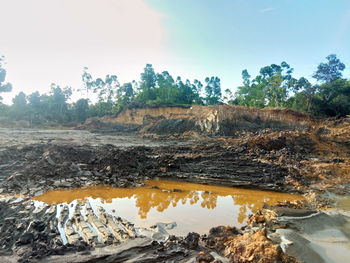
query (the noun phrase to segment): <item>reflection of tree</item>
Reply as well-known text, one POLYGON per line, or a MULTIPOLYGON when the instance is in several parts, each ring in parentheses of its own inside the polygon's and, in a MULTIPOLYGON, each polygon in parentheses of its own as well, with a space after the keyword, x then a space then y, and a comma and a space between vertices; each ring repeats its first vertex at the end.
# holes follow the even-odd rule
POLYGON ((257 212, 262 206, 262 202, 261 198, 257 198, 256 196, 244 195, 235 195, 237 196, 232 196, 232 199, 234 204, 239 206, 239 213, 237 219, 237 220, 241 225, 247 218, 249 213, 253 212, 257 212))
POLYGON ((263 201, 271 205, 278 201, 285 200, 293 201, 302 197, 287 194, 225 187, 195 184, 181 182, 167 181, 149 181, 146 187, 130 188, 117 188, 102 186, 96 186, 70 190, 50 191, 41 196, 35 197, 35 200, 42 201, 51 204, 55 204, 65 202, 69 203, 74 200, 83 200, 88 197, 95 198, 100 198, 103 203, 110 203, 116 198, 135 198, 140 218, 146 219, 149 212, 153 207, 160 212, 165 211, 171 205, 175 208, 179 203, 193 205, 199 202, 202 208, 213 209, 217 208, 217 202, 218 196, 224 197, 228 196, 232 197, 233 204, 239 206, 239 213, 237 219, 239 223, 243 223, 246 219, 249 213, 258 211, 262 207, 263 201), (150 186, 158 186, 158 189, 151 188, 150 186), (179 189, 182 191, 172 191, 172 189, 179 189))
POLYGON ((264 203, 270 204, 274 204, 282 200, 290 200, 297 197, 297 196, 293 197, 293 195, 291 195, 280 193, 275 193, 260 191, 259 195, 251 195, 247 194, 241 195, 232 195, 232 199, 234 204, 239 206, 239 213, 237 219, 237 220, 241 225, 246 220, 249 214, 258 212, 262 207, 264 203), (264 195, 265 192, 267 196, 264 195))
POLYGON ((179 201, 180 202, 185 205, 189 200, 189 204, 192 205, 196 204, 202 198, 201 207, 209 209, 214 209, 216 206, 217 198, 217 194, 204 192, 196 191, 166 192, 156 189, 145 189, 145 191, 135 194, 134 196, 136 200, 136 205, 139 209, 139 216, 143 219, 147 218, 147 215, 151 208, 155 208, 159 212, 163 212, 168 208, 170 204, 174 207, 176 207, 179 201))
POLYGON ((144 189, 145 191, 137 193, 134 196, 136 200, 136 205, 139 209, 139 214, 140 218, 145 219, 147 218, 147 215, 151 208, 156 208, 157 212, 162 212, 168 208, 170 204, 174 207, 176 207, 178 202, 185 204, 189 199, 189 203, 192 205, 198 202, 199 198, 199 193, 195 191, 191 191, 187 192, 183 191, 179 192, 166 192, 156 189, 144 189))
POLYGON ((242 205, 244 206, 240 206, 239 211, 239 213, 237 217, 237 221, 241 224, 244 222, 247 217, 247 206, 242 205))
POLYGON ((207 192, 203 192, 201 196, 203 200, 201 204, 202 207, 205 208, 210 209, 214 209, 216 207, 217 199, 217 194, 215 194, 207 192))
POLYGON ((218 196, 231 196, 234 204, 239 206, 238 222, 243 223, 250 212, 257 212, 262 206, 263 201, 269 202, 271 198, 264 197, 264 195, 252 195, 246 194, 242 195, 234 195, 230 193, 216 193, 205 191, 183 191, 179 192, 163 191, 159 189, 143 189, 143 191, 139 191, 133 196, 136 200, 136 205, 139 209, 138 215, 143 219, 146 219, 149 212, 153 207, 159 212, 163 212, 171 205, 175 208, 179 202, 183 204, 189 203, 192 206, 200 201, 201 208, 212 209, 216 209, 218 196))

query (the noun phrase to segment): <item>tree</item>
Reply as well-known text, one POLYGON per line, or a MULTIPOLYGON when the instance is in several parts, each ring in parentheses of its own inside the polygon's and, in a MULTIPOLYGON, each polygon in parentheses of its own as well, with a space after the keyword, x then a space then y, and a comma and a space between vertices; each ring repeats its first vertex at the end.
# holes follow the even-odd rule
POLYGON ((127 105, 133 101, 135 95, 132 83, 128 82, 129 83, 125 83, 121 86, 119 88, 117 92, 117 103, 118 111, 122 109, 127 105))
POLYGON ((178 91, 178 93, 175 102, 179 104, 192 104, 195 98, 195 96, 191 87, 191 84, 189 80, 186 80, 185 83, 181 80, 181 77, 177 77, 176 84, 178 91))
POLYGON ((166 104, 175 103, 175 101, 178 96, 179 91, 175 82, 173 78, 168 71, 164 71, 161 73, 157 73, 156 76, 156 85, 157 89, 156 91, 157 103, 164 103, 166 104))
POLYGON ((72 89, 68 86, 62 89, 61 89, 59 85, 52 83, 51 86, 51 90, 50 95, 45 97, 46 101, 49 111, 49 119, 57 122, 62 123, 68 120, 69 119, 68 112, 68 105, 67 101, 70 97, 72 94, 72 89))
POLYGON ((28 106, 28 110, 30 114, 30 116, 29 120, 31 124, 39 124, 45 122, 45 112, 47 111, 47 107, 46 109, 45 104, 42 103, 42 97, 39 92, 35 91, 37 92, 32 93, 27 96, 28 106))
POLYGON ((265 90, 266 82, 261 75, 257 76, 252 82, 250 79, 251 77, 246 69, 242 71, 243 86, 238 87, 236 94, 235 92, 235 97, 236 97, 232 102, 233 104, 237 104, 239 105, 252 107, 261 108, 265 106, 265 90))
POLYGON ((280 107, 284 106, 288 96, 288 92, 295 82, 291 75, 294 70, 285 62, 283 62, 279 65, 273 64, 269 66, 264 67, 259 71, 265 81, 266 85, 264 89, 265 89, 265 96, 268 106, 273 107, 280 107))
POLYGON ((317 87, 317 92, 314 98, 314 106, 316 115, 336 116, 344 116, 350 114, 350 81, 345 79, 339 78, 328 83, 325 83, 317 87))
POLYGON ((342 72, 345 68, 345 64, 340 61, 335 54, 332 54, 326 57, 327 61, 326 63, 320 63, 318 66, 316 71, 313 76, 318 82, 325 83, 329 83, 337 79, 342 77, 342 72))
POLYGON ((104 102, 108 103, 113 104, 113 100, 116 94, 118 89, 120 86, 118 79, 116 75, 106 75, 104 80, 100 78, 98 78, 92 82, 93 92, 97 94, 100 102, 104 102))
MULTIPOLYGON (((4 68, 5 62, 5 58, 4 56, 0 56, 0 93, 5 92, 11 92, 12 88, 12 84, 10 83, 5 83, 6 75, 6 69, 4 68)), ((0 95, 0 102, 2 101, 2 97, 0 95)))
POLYGON ((223 98, 226 103, 231 104, 235 104, 234 97, 234 96, 231 90, 230 89, 226 89, 224 92, 224 98, 223 98))
POLYGON ((89 105, 88 100, 86 99, 81 98, 75 103, 74 104, 73 108, 75 116, 75 119, 80 122, 81 122, 85 121, 88 115, 89 105))
POLYGON ((146 64, 146 66, 143 73, 141 73, 141 89, 151 89, 155 87, 156 83, 156 75, 154 70, 151 64, 146 64))
POLYGON ((287 105, 291 108, 304 112, 311 113, 311 109, 314 97, 316 90, 316 86, 312 85, 309 81, 309 80, 304 77, 301 77, 300 79, 296 81, 294 86, 292 88, 293 93, 294 91, 294 96, 293 96, 288 100, 287 105))
POLYGON ((220 78, 216 77, 207 77, 205 80, 206 84, 205 89, 205 99, 206 105, 214 105, 219 104, 220 101, 221 103, 221 87, 220 78))
POLYGON ((200 80, 195 79, 193 84, 192 85, 192 90, 194 95, 194 99, 193 103, 195 104, 202 105, 204 104, 202 96, 202 91, 203 85, 200 80))
POLYGON ((19 120, 22 119, 28 119, 29 111, 28 113, 27 106, 27 98, 25 93, 24 92, 20 92, 14 97, 12 101, 13 103, 11 107, 10 113, 13 119, 19 120))
POLYGON ((254 80, 250 80, 250 76, 247 70, 242 70, 243 86, 239 87, 236 93, 236 102, 241 105, 261 108, 266 106, 273 107, 281 107, 286 106, 287 100, 290 93, 297 81, 292 75, 293 69, 286 62, 282 62, 280 65, 274 64, 261 68, 258 76, 256 76, 254 80))
POLYGON ((92 90, 94 83, 94 82, 91 75, 88 71, 88 69, 89 68, 85 67, 83 69, 82 79, 84 86, 84 90, 86 94, 86 99, 89 99, 89 91, 92 90))
POLYGON ((151 64, 146 64, 146 66, 143 73, 141 73, 140 91, 137 97, 138 101, 146 103, 149 101, 156 100, 156 95, 155 90, 157 77, 155 72, 151 64))

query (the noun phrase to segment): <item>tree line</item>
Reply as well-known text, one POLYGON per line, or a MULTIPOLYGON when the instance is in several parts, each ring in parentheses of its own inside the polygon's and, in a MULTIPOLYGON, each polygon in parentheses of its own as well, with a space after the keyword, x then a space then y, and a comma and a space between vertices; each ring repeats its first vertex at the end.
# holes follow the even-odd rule
POLYGON ((246 69, 242 71, 243 86, 238 87, 237 92, 229 97, 229 103, 234 104, 259 108, 268 107, 286 107, 317 116, 327 117, 328 116, 344 116, 350 114, 350 81, 343 77, 342 73, 345 68, 345 64, 340 61, 336 55, 332 54, 326 57, 326 61, 319 64, 316 70, 312 76, 315 80, 317 84, 312 84, 307 78, 303 77, 297 79, 293 77, 293 69, 285 61, 278 65, 274 64, 261 68, 258 75, 253 79, 246 69))
MULTIPOLYGON (((224 103, 260 108, 269 107, 286 107, 317 116, 342 116, 350 114, 350 80, 343 78, 342 73, 346 66, 333 54, 326 57, 326 61, 319 64, 313 76, 316 84, 312 84, 306 77, 297 78, 293 77, 293 68, 285 62, 270 65, 261 68, 258 75, 253 78, 246 69, 242 71, 243 83, 234 94, 228 89, 222 92, 220 78, 215 76, 205 78, 204 82, 197 80, 184 80, 180 77, 173 78, 167 70, 156 74, 151 64, 147 64, 140 76, 140 80, 121 84, 116 75, 107 75, 103 78, 94 78, 87 68, 84 68, 81 77, 83 85, 79 90, 83 96, 75 102, 69 103, 73 91, 71 87, 61 87, 53 82, 50 92, 46 94, 35 92, 28 95, 20 91, 12 100, 12 105, 4 105, 0 96, 0 117, 16 120, 25 120, 33 124, 81 122, 89 117, 113 115, 119 112, 129 104, 190 105, 216 105, 224 103)), ((0 93, 12 91, 12 84, 5 82, 6 74, 4 57, 0 57, 0 93)))

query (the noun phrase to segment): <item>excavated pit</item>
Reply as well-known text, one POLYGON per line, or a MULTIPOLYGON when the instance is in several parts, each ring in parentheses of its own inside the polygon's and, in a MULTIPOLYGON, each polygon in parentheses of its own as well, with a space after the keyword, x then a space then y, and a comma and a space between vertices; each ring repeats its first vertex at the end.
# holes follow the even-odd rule
MULTIPOLYGON (((197 107, 170 107, 143 109, 128 109, 116 117, 89 121, 77 128, 91 130, 54 130, 26 129, 20 130, 0 129, 0 262, 36 262, 40 260, 44 262, 150 262, 215 262, 260 262, 272 256, 274 261, 296 262, 292 256, 301 257, 303 250, 298 250, 298 245, 306 244, 313 249, 317 258, 339 262, 333 251, 346 252, 349 242, 348 231, 341 230, 344 226, 348 229, 348 214, 328 232, 321 228, 314 232, 306 232, 293 219, 300 218, 311 226, 322 221, 322 213, 314 211, 333 204, 328 198, 323 198, 328 191, 340 195, 349 194, 350 178, 350 119, 317 121, 308 116, 284 109, 269 109, 261 110, 230 106, 197 107), (271 207, 278 192, 306 193, 308 203, 287 202, 275 212, 271 207), (211 229, 208 235, 200 235, 192 232, 182 237, 170 234, 184 235, 190 231, 207 232, 214 224, 244 226, 248 217, 247 225, 240 229, 223 226, 211 229), (41 198, 55 191, 69 199, 62 199, 35 201, 31 198, 41 198), (289 250, 290 242, 285 238, 296 237, 296 250, 289 250), (121 203, 128 201, 122 206, 134 209, 133 216, 127 211, 120 211, 121 203), (177 180, 171 186, 159 185, 165 179, 177 180), (346 234, 337 236, 334 242, 326 239, 332 238, 333 231, 346 234), (158 179, 156 185, 143 185, 144 181, 158 179), (277 220, 283 214, 292 215, 282 223, 277 220), (329 244, 330 248, 325 256, 319 249, 329 244), (263 201, 271 204, 259 210, 263 201), (116 188, 118 193, 103 197, 104 192, 116 193, 116 188), (255 257, 252 251, 259 251, 260 257, 255 257), (190 183, 208 184, 195 187, 190 183), (92 196, 91 192, 96 190, 98 195, 92 196), (174 215, 184 216, 174 220, 174 215), (70 200, 67 193, 74 193, 70 200), (269 192, 258 190, 272 190, 271 197, 269 192), (143 225, 141 215, 146 219, 143 225), (246 189, 234 189, 230 187, 238 187, 246 189)), ((346 199, 340 207, 349 207, 346 199)), ((289 200, 282 193, 282 200, 289 200)))

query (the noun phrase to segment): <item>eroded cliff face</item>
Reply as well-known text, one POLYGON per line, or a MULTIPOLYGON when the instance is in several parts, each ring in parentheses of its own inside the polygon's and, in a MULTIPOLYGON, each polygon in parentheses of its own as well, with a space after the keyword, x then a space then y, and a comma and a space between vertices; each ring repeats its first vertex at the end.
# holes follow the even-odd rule
POLYGON ((160 106, 156 107, 132 108, 128 108, 123 111, 115 118, 109 119, 113 122, 129 124, 135 124, 142 125, 149 117, 153 118, 157 117, 161 117, 166 119, 187 118, 191 111, 191 107, 171 106, 160 106))
POLYGON ((250 130, 250 131, 267 128, 282 130, 288 129, 297 130, 302 130, 314 127, 317 123, 314 119, 307 115, 286 109, 258 109, 239 106, 228 105, 210 106, 197 106, 190 107, 172 106, 167 106, 136 108, 127 108, 116 117, 109 119, 110 122, 117 123, 143 125, 142 131, 146 133, 164 134, 181 133, 194 131, 195 132, 214 135, 233 135, 236 131, 243 130, 250 130))

